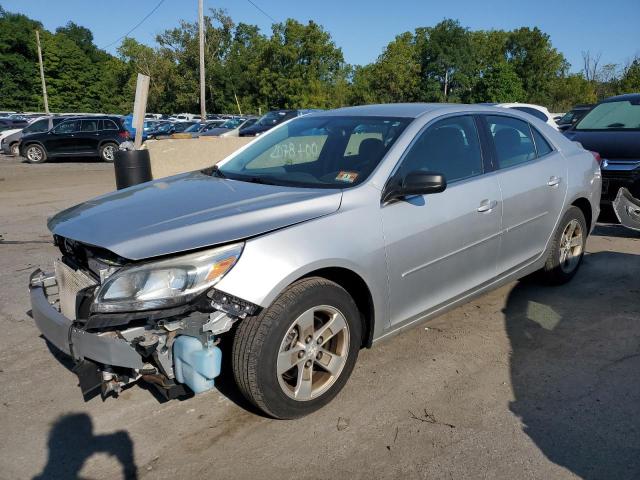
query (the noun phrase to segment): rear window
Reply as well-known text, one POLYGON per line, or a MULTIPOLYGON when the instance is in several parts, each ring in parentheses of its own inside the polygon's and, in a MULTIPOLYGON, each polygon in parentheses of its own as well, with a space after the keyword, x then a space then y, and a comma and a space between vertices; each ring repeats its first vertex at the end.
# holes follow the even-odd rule
POLYGON ((640 102, 619 101, 609 102, 599 104, 584 117, 575 127, 576 130, 636 130, 640 129, 640 102))
POLYGON ((487 116, 486 118, 494 142, 499 168, 507 168, 524 163, 536 158, 536 150, 532 139, 530 125, 526 122, 512 117, 500 116, 487 116))
POLYGON ((548 154, 554 151, 548 142, 542 135, 538 130, 531 126, 532 131, 538 158, 548 154))
POLYGON ((542 112, 536 109, 529 107, 512 107, 513 109, 521 111, 529 114, 545 122, 549 121, 548 120, 548 117, 542 112))
POLYGON ((82 120, 81 129, 82 132, 96 132, 98 129, 99 120, 82 120))
POLYGON ((103 129, 106 130, 119 130, 118 126, 117 125, 114 121, 108 119, 104 119, 106 120, 103 120, 103 129))

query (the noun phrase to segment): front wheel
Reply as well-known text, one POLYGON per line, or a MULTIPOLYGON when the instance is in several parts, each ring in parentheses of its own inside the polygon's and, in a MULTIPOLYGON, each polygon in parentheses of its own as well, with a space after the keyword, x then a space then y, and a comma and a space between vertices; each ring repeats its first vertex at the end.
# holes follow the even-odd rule
POLYGON ((45 151, 42 146, 37 144, 33 144, 27 146, 25 150, 25 156, 28 162, 34 164, 43 163, 47 160, 47 156, 45 151))
POLYGON ((302 417, 320 408, 333 399, 346 383, 355 365, 361 343, 362 325, 359 310, 351 297, 341 286, 322 278, 307 278, 293 284, 276 299, 273 304, 258 315, 241 321, 234 337, 232 362, 235 380, 245 397, 264 412, 273 417, 283 419, 302 417))
POLYGON ((115 154, 119 147, 114 143, 108 143, 101 146, 99 152, 100 157, 103 161, 111 163, 115 160, 115 154))
POLYGON ((581 264, 585 249, 586 241, 588 232, 585 218, 582 212, 579 208, 572 206, 567 211, 563 217, 554 235, 553 242, 545 265, 540 272, 547 283, 558 285, 570 281, 577 272, 581 264))
POLYGON ((10 152, 12 156, 19 156, 19 144, 16 142, 14 142, 14 143, 10 145, 10 152))

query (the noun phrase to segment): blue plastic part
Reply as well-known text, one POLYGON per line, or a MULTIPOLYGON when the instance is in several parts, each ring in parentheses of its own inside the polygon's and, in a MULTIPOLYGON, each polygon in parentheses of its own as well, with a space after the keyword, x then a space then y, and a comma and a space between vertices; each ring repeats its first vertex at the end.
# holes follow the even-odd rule
POLYGON ((222 353, 220 349, 213 344, 213 338, 204 347, 200 340, 194 337, 182 335, 177 337, 173 344, 173 352, 175 376, 177 381, 185 384, 196 393, 201 393, 210 390, 214 387, 214 379, 220 374, 222 353))

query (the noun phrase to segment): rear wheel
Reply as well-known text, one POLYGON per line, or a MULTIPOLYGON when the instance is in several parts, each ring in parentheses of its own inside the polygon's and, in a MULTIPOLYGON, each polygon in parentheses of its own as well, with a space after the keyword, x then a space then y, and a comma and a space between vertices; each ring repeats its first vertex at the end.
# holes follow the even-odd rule
POLYGON ((278 297, 271 306, 261 312, 258 316, 245 319, 238 325, 233 344, 233 369, 236 382, 247 399, 270 416, 283 419, 297 418, 308 414, 324 406, 343 388, 355 365, 361 343, 362 328, 359 311, 350 295, 339 285, 322 278, 310 278, 296 282, 278 297))
POLYGON ((101 159, 106 162, 113 162, 115 158, 115 154, 118 149, 117 144, 113 143, 106 143, 101 146, 99 150, 99 154, 101 159))
POLYGON ((577 272, 581 264, 585 248, 587 236, 587 227, 584 215, 579 208, 572 206, 564 215, 555 233, 552 246, 545 265, 541 271, 542 276, 548 283, 557 285, 565 283, 572 279, 577 272))
POLYGON ((24 150, 26 159, 30 163, 36 164, 39 163, 43 163, 47 160, 47 156, 45 151, 42 146, 37 144, 28 145, 24 150))

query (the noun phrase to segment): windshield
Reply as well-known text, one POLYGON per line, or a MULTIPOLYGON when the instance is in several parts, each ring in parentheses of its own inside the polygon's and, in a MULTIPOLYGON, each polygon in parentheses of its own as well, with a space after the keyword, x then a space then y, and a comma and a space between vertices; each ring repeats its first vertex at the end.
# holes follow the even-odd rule
POLYGON ((575 117, 576 117, 576 112, 577 111, 573 110, 563 115, 557 123, 560 124, 569 124, 573 122, 575 117))
POLYGON ((576 130, 601 130, 640 129, 640 103, 625 101, 616 101, 599 104, 584 117, 575 127, 576 130))
POLYGON ((191 133, 194 132, 198 132, 201 128, 205 127, 201 124, 195 124, 185 129, 185 132, 191 133))
POLYGON ((321 116, 317 117, 301 117, 277 128, 267 135, 258 139, 246 149, 238 153, 218 168, 218 175, 237 180, 270 184, 322 188, 345 188, 359 184, 369 176, 412 119, 405 118, 321 116))
POLYGON ((281 111, 273 111, 267 113, 256 122, 256 125, 261 126, 273 126, 283 122, 283 121, 292 117, 291 112, 281 111))

